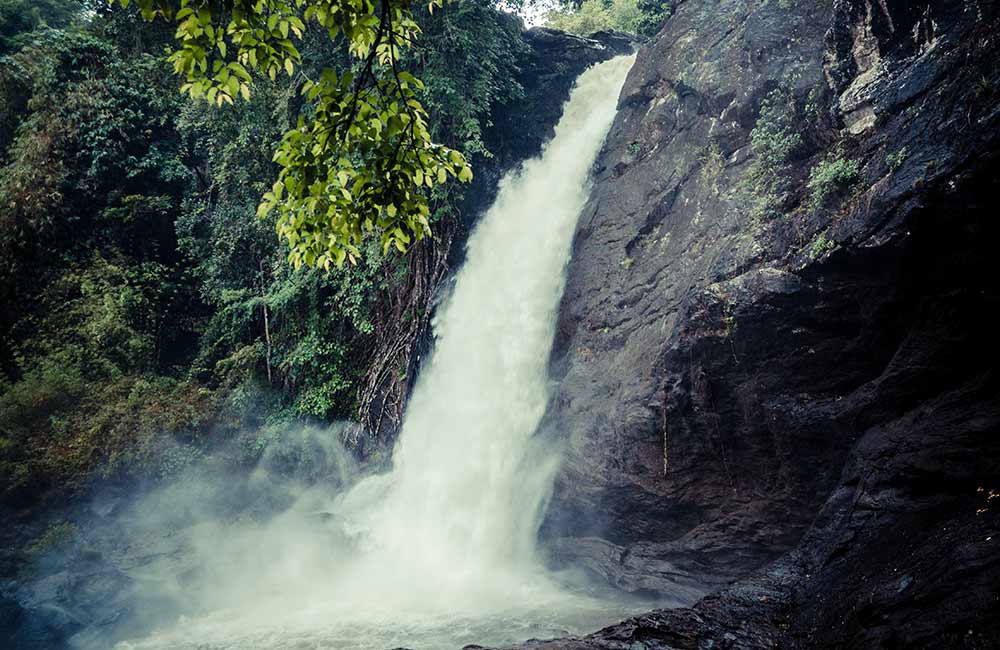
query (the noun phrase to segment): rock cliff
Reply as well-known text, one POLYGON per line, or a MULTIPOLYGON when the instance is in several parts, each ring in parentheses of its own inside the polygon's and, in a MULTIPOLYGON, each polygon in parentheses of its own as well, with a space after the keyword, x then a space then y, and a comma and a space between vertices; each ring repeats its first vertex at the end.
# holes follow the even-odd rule
POLYGON ((996 501, 989 501, 1000 474, 1000 394, 996 372, 1000 349, 991 316, 1000 301, 1000 283, 993 262, 1000 146, 1000 7, 990 1, 685 1, 639 54, 620 100, 620 112, 598 164, 595 189, 579 223, 552 366, 559 381, 546 424, 547 433, 566 440, 567 456, 544 532, 552 562, 579 564, 621 588, 666 596, 696 606, 643 616, 584 640, 557 641, 541 647, 809 647, 996 647, 1000 645, 996 501))

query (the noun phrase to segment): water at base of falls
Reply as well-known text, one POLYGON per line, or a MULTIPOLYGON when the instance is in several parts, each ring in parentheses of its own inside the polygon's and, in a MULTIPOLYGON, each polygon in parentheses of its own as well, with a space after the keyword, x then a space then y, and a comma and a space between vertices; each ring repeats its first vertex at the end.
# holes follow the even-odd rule
POLYGON ((571 596, 567 594, 557 601, 526 604, 500 611, 460 617, 443 611, 418 621, 397 618, 387 609, 381 619, 324 621, 289 613, 281 623, 257 624, 248 620, 244 612, 218 613, 204 619, 180 620, 173 629, 159 632, 143 640, 119 643, 116 650, 388 650, 399 648, 418 650, 454 650, 473 644, 494 647, 510 645, 532 639, 551 639, 594 631, 650 607, 571 596))
POLYGON ((615 115, 617 99, 634 57, 620 57, 591 67, 579 77, 553 136, 539 156, 502 180, 497 199, 469 238, 467 259, 433 325, 437 341, 410 400, 390 472, 366 478, 325 504, 313 494, 286 514, 261 526, 213 526, 193 542, 211 569, 192 590, 209 614, 183 620, 146 638, 118 644, 119 650, 323 649, 454 648, 473 643, 494 645, 591 631, 633 612, 634 605, 571 588, 545 570, 534 549, 539 524, 548 500, 559 456, 534 436, 550 395, 547 367, 576 219, 588 196, 590 170, 615 115), (331 521, 318 522, 307 514, 319 510, 332 513, 331 521))

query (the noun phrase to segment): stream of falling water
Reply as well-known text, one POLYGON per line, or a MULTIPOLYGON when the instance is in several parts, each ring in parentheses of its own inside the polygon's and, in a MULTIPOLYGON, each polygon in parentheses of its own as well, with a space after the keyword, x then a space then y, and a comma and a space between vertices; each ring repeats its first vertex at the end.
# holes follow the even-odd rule
POLYGON ((290 517, 237 542, 230 538, 226 557, 243 557, 240 570, 220 571, 212 588, 224 606, 203 616, 183 620, 144 639, 119 643, 119 649, 251 649, 456 648, 468 643, 496 644, 590 630, 622 616, 622 606, 567 589, 545 571, 534 550, 538 530, 559 458, 533 437, 549 398, 547 366, 576 220, 588 196, 590 170, 615 115, 617 99, 634 57, 623 56, 593 66, 579 76, 553 136, 539 156, 502 180, 497 199, 470 236, 466 261, 434 323, 435 347, 410 400, 390 472, 363 479, 329 505, 335 533, 322 536, 298 528, 290 517))

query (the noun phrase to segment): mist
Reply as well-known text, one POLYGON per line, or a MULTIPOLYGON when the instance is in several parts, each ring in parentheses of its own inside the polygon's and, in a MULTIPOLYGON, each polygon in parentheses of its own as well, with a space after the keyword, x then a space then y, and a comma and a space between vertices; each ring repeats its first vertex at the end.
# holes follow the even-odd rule
MULTIPOLYGON (((377 474, 363 472, 339 443, 340 429, 303 428, 285 431, 280 444, 266 450, 254 470, 243 476, 228 475, 210 462, 195 465, 176 480, 135 500, 104 534, 120 535, 125 547, 116 564, 133 579, 131 621, 119 631, 118 650, 202 648, 430 648, 504 642, 587 631, 617 619, 631 607, 626 601, 609 602, 566 575, 547 572, 535 545, 559 461, 558 445, 535 435, 550 396, 547 367, 576 219, 588 196, 590 169, 614 117, 618 95, 634 57, 619 57, 592 67, 580 76, 553 136, 541 154, 502 180, 497 198, 469 239, 466 260, 434 321, 435 346, 411 397, 389 471, 377 474)), ((108 639, 94 639, 81 645, 96 649, 108 639)))

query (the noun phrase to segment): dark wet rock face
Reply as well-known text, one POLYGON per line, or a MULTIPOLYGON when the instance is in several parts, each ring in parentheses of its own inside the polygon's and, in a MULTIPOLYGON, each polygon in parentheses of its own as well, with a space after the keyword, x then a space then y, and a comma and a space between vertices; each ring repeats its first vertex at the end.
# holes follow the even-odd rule
POLYGON ((478 166, 471 189, 467 192, 468 200, 462 211, 466 229, 456 240, 451 261, 456 265, 460 262, 466 234, 493 202, 501 176, 525 161, 539 155, 543 144, 550 139, 577 77, 589 66, 634 51, 635 44, 630 37, 613 32, 599 32, 587 38, 536 26, 522 33, 530 51, 518 80, 524 91, 524 97, 513 104, 498 107, 491 116, 492 125, 484 134, 484 139, 493 156, 478 166))
POLYGON ((501 176, 522 162, 540 154, 542 146, 552 135, 577 77, 589 66, 633 50, 635 45, 629 37, 612 32, 600 32, 585 38, 537 26, 524 32, 524 38, 530 51, 518 80, 524 90, 524 97, 513 104, 499 107, 491 117, 492 127, 483 135, 493 157, 479 166, 471 189, 467 194, 471 198, 463 210, 463 218, 470 227, 492 203, 501 176))
POLYGON ((994 268, 1000 136, 1000 9, 992 2, 714 2, 686 0, 640 54, 622 95, 618 117, 599 161, 595 189, 579 224, 552 366, 560 381, 547 422, 548 432, 567 440, 567 458, 543 532, 553 562, 579 565, 628 591, 656 592, 690 603, 736 579, 741 581, 690 609, 662 612, 560 647, 625 647, 636 640, 650 647, 996 647, 1000 642, 1000 563, 996 558, 997 500, 989 507, 979 488, 995 490, 1000 470, 1000 348, 992 315, 1000 302, 1000 277, 994 268))

